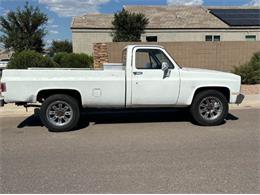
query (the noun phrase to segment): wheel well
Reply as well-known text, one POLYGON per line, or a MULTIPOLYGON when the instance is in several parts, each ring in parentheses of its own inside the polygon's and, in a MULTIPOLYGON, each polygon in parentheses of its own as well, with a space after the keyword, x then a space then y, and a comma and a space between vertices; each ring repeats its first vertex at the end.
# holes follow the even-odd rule
POLYGON ((230 90, 226 87, 200 87, 202 88, 198 88, 195 92, 194 97, 199 93, 206 90, 214 90, 218 91, 223 94, 226 98, 229 103, 230 99, 230 90))
POLYGON ((77 90, 63 89, 50 89, 48 90, 44 90, 40 91, 37 95, 37 101, 42 102, 50 96, 53 95, 57 94, 61 94, 68 95, 76 99, 81 107, 82 103, 82 99, 80 94, 77 90))

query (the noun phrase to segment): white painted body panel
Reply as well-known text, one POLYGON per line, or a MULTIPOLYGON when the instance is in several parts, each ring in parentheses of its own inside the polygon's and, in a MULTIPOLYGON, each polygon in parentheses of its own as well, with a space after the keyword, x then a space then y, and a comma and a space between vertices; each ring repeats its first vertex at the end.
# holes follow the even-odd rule
POLYGON ((125 71, 119 70, 107 71, 97 70, 99 71, 91 70, 50 70, 4 70, 3 74, 2 81, 6 83, 7 92, 3 93, 5 102, 25 102, 32 103, 36 102, 37 95, 41 90, 54 89, 70 89, 77 90, 81 94, 83 106, 94 107, 125 107, 125 71))
POLYGON ((143 74, 139 75, 131 74, 132 93, 131 98, 131 107, 147 107, 151 106, 156 107, 158 106, 163 107, 170 107, 176 105, 178 100, 180 83, 179 67, 177 65, 169 55, 163 48, 157 47, 157 49, 162 50, 171 61, 175 68, 170 70, 171 72, 169 77, 163 79, 163 71, 160 69, 136 69, 135 62, 135 54, 137 49, 153 49, 155 46, 140 46, 132 48, 132 59, 128 66, 132 67, 132 72, 140 72, 143 74))
POLYGON ((235 103, 237 96, 240 92, 241 83, 241 79, 240 76, 231 73, 227 73, 218 71, 201 69, 189 68, 184 68, 180 70, 180 75, 181 81, 180 92, 178 102, 179 105, 190 105, 192 102, 193 97, 196 90, 203 87, 224 87, 229 89, 230 93, 230 98, 229 103, 235 103))
POLYGON ((237 96, 240 92, 241 81, 241 77, 230 73, 208 70, 198 69, 180 68, 164 49, 158 46, 137 46, 133 45, 127 47, 127 58, 125 68, 121 68, 100 70, 70 69, 41 69, 19 70, 4 70, 1 82, 6 83, 7 92, 3 92, 4 100, 6 103, 21 102, 33 103, 37 102, 37 95, 41 90, 60 89, 69 89, 78 91, 80 93, 83 107, 107 108, 150 107, 171 107, 190 106, 196 90, 203 87, 225 87, 229 89, 230 93, 230 103, 235 103, 237 96), (143 75, 134 75, 133 72, 136 71, 134 64, 134 49, 142 47, 160 49, 164 52, 174 65, 174 69, 172 69, 170 77, 162 79, 162 70, 142 70, 143 75))

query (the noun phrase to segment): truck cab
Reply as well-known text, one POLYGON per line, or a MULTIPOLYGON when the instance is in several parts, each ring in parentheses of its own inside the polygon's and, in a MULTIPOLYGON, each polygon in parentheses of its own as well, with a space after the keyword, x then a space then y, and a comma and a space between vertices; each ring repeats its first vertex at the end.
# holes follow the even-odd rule
POLYGON ((145 106, 169 106, 176 105, 178 100, 180 85, 180 68, 166 51, 163 47, 157 46, 130 46, 125 49, 127 56, 133 56, 127 58, 125 63, 126 71, 127 85, 126 94, 132 94, 127 97, 127 105, 132 107, 145 106))

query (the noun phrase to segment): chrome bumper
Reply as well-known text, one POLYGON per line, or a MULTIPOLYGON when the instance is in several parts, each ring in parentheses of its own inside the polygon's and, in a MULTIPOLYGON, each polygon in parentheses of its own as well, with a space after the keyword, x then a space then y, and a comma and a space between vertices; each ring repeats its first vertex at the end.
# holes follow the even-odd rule
POLYGON ((241 104, 245 97, 243 94, 239 94, 236 99, 236 100, 235 104, 241 104))

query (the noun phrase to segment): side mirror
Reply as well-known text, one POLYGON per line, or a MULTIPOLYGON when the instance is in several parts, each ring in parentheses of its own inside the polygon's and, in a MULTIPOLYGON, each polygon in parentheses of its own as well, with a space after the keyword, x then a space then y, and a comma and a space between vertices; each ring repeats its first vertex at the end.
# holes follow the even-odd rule
POLYGON ((163 62, 162 65, 162 71, 164 72, 163 79, 164 79, 170 76, 171 70, 170 71, 169 66, 167 62, 163 62))
POLYGON ((164 72, 168 70, 169 68, 169 66, 167 62, 163 62, 162 65, 162 71, 164 71, 164 72))

